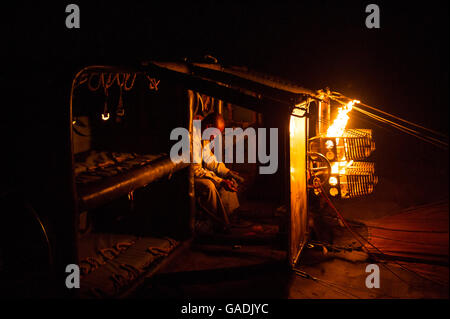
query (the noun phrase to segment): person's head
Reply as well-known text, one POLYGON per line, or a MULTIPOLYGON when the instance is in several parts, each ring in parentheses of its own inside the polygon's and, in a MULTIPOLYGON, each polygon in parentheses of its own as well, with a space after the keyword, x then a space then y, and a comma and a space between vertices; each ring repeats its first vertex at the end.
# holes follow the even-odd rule
POLYGON ((205 129, 210 128, 217 128, 221 133, 224 131, 225 127, 225 123, 224 119, 222 115, 216 112, 215 112, 208 114, 202 121, 202 134, 205 129))

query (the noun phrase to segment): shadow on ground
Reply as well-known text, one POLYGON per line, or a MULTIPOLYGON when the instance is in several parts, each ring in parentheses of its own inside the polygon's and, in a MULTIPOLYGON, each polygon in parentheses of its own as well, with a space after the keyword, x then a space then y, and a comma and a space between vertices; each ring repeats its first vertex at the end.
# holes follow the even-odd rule
MULTIPOLYGON (((282 298, 331 299, 413 298, 448 298, 448 202, 441 202, 429 205, 417 206, 404 210, 382 214, 380 218, 365 219, 364 223, 356 221, 350 223, 353 229, 365 237, 383 246, 383 250, 389 252, 390 259, 383 261, 374 259, 362 249, 361 244, 332 216, 325 217, 321 227, 328 227, 333 242, 311 241, 304 249, 297 267, 301 272, 295 272, 287 266, 285 253, 279 246, 268 243, 260 242, 256 245, 250 243, 215 243, 201 242, 195 243, 160 273, 145 281, 143 286, 133 295, 140 298, 282 298), (375 225, 388 225, 393 219, 400 225, 414 228, 402 230, 406 235, 402 241, 389 239, 385 242, 376 242, 375 225), (366 288, 366 279, 368 275, 365 268, 370 264, 377 264, 380 270, 380 288, 366 288), (439 247, 439 259, 428 258, 424 246, 439 247), (408 259, 397 251, 403 251, 403 245, 410 245, 412 241, 417 244, 408 259), (434 218, 417 220, 417 224, 411 224, 412 216, 424 216, 432 213, 434 218), (438 238, 426 234, 432 227, 440 227, 438 238), (417 238, 421 240, 418 244, 410 238, 417 238), (423 235, 420 239, 417 234, 423 235)), ((396 229, 386 236, 399 236, 402 232, 396 229)))

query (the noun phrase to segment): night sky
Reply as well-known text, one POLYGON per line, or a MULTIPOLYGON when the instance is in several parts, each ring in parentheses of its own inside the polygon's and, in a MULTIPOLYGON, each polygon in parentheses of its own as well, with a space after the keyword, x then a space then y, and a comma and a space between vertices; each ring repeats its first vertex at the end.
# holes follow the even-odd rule
MULTIPOLYGON (((40 2, 18 3, 13 7, 2 7, 2 53, 6 69, 16 74, 12 83, 3 72, 2 85, 23 85, 23 74, 27 74, 26 80, 35 84, 33 94, 22 93, 30 99, 20 110, 28 115, 28 119, 37 117, 49 128, 54 124, 39 112, 45 105, 46 96, 59 89, 58 81, 46 78, 49 73, 62 69, 68 72, 89 64, 130 63, 147 59, 175 60, 186 57, 196 59, 210 53, 224 65, 240 65, 288 79, 311 89, 321 89, 327 87, 409 120, 448 134, 448 1, 441 1, 295 1, 282 4, 256 1, 245 3, 228 1, 214 2, 187 1, 183 3, 166 1, 78 2, 81 12, 81 29, 65 29, 65 6, 71 2, 63 1, 44 5, 40 2), (365 7, 370 3, 379 4, 381 14, 381 29, 367 29, 365 7)), ((429 186, 438 185, 447 192, 448 184, 448 151, 442 151, 390 129, 378 127, 354 116, 348 126, 374 128, 378 151, 379 175, 398 183, 419 184, 426 178, 429 186)), ((3 118, 2 125, 12 125, 10 120, 3 118)))

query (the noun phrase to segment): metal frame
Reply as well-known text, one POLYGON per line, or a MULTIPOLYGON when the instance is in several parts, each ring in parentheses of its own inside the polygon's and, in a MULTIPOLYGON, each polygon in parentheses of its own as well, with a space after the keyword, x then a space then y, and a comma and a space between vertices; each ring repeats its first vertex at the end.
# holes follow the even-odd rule
MULTIPOLYGON (((203 64, 193 64, 185 62, 171 63, 154 62, 148 61, 140 65, 119 67, 99 65, 86 67, 77 72, 72 81, 69 98, 69 110, 66 120, 68 124, 67 139, 70 150, 66 159, 67 176, 69 188, 60 191, 69 192, 65 197, 66 214, 61 214, 56 223, 60 229, 54 249, 56 268, 62 270, 67 264, 74 263, 77 259, 77 249, 76 245, 77 224, 76 220, 78 208, 77 196, 73 172, 74 157, 73 159, 72 100, 75 88, 79 85, 79 77, 85 72, 147 73, 161 80, 165 80, 180 84, 187 90, 189 98, 189 116, 190 130, 192 134, 192 124, 194 97, 194 92, 198 92, 215 97, 225 102, 236 104, 261 113, 282 112, 286 118, 285 123, 281 125, 284 143, 284 175, 286 189, 290 189, 289 126, 289 121, 295 107, 310 98, 315 99, 321 99, 316 93, 293 84, 241 70, 233 68, 225 68, 219 65, 203 64)), ((296 254, 290 257, 291 264, 296 263, 307 238, 303 238, 296 254)), ((193 228, 195 217, 195 201, 191 201, 190 227, 193 228)), ((193 175, 190 171, 191 182, 189 196, 194 198, 193 175)), ((58 277, 60 281, 65 274, 60 271, 58 277)), ((289 194, 286 194, 286 203, 290 203, 289 194)), ((308 123, 304 134, 308 133, 308 123)), ((66 294, 68 289, 62 289, 66 294)), ((307 152, 305 148, 305 158, 307 152)))

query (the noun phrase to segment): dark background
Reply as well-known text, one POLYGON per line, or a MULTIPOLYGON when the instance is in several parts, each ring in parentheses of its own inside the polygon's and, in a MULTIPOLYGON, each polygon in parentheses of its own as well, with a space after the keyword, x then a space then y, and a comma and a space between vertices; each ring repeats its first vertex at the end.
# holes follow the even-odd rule
MULTIPOLYGON (((247 66, 252 69, 286 78, 311 89, 320 89, 327 87, 414 122, 448 134, 448 1, 374 1, 381 9, 381 29, 367 29, 365 25, 367 1, 298 1, 281 3, 257 2, 245 3, 228 1, 214 2, 125 1, 118 3, 110 1, 77 2, 81 11, 81 29, 65 29, 65 6, 72 2, 62 1, 57 3, 18 2, 13 7, 6 5, 2 8, 1 26, 3 71, 1 77, 1 86, 5 91, 1 124, 4 150, 13 149, 13 156, 9 155, 8 183, 20 185, 20 181, 28 178, 18 166, 28 161, 19 158, 40 158, 36 154, 51 151, 63 141, 56 139, 64 106, 51 103, 52 99, 71 86, 60 74, 72 74, 81 67, 91 64, 132 63, 147 59, 173 60, 187 57, 195 59, 211 53, 223 64, 247 66)), ((380 127, 351 115, 349 127, 373 128, 377 145, 377 161, 380 183, 374 198, 399 203, 401 207, 448 197, 448 153, 390 128, 380 127)))

